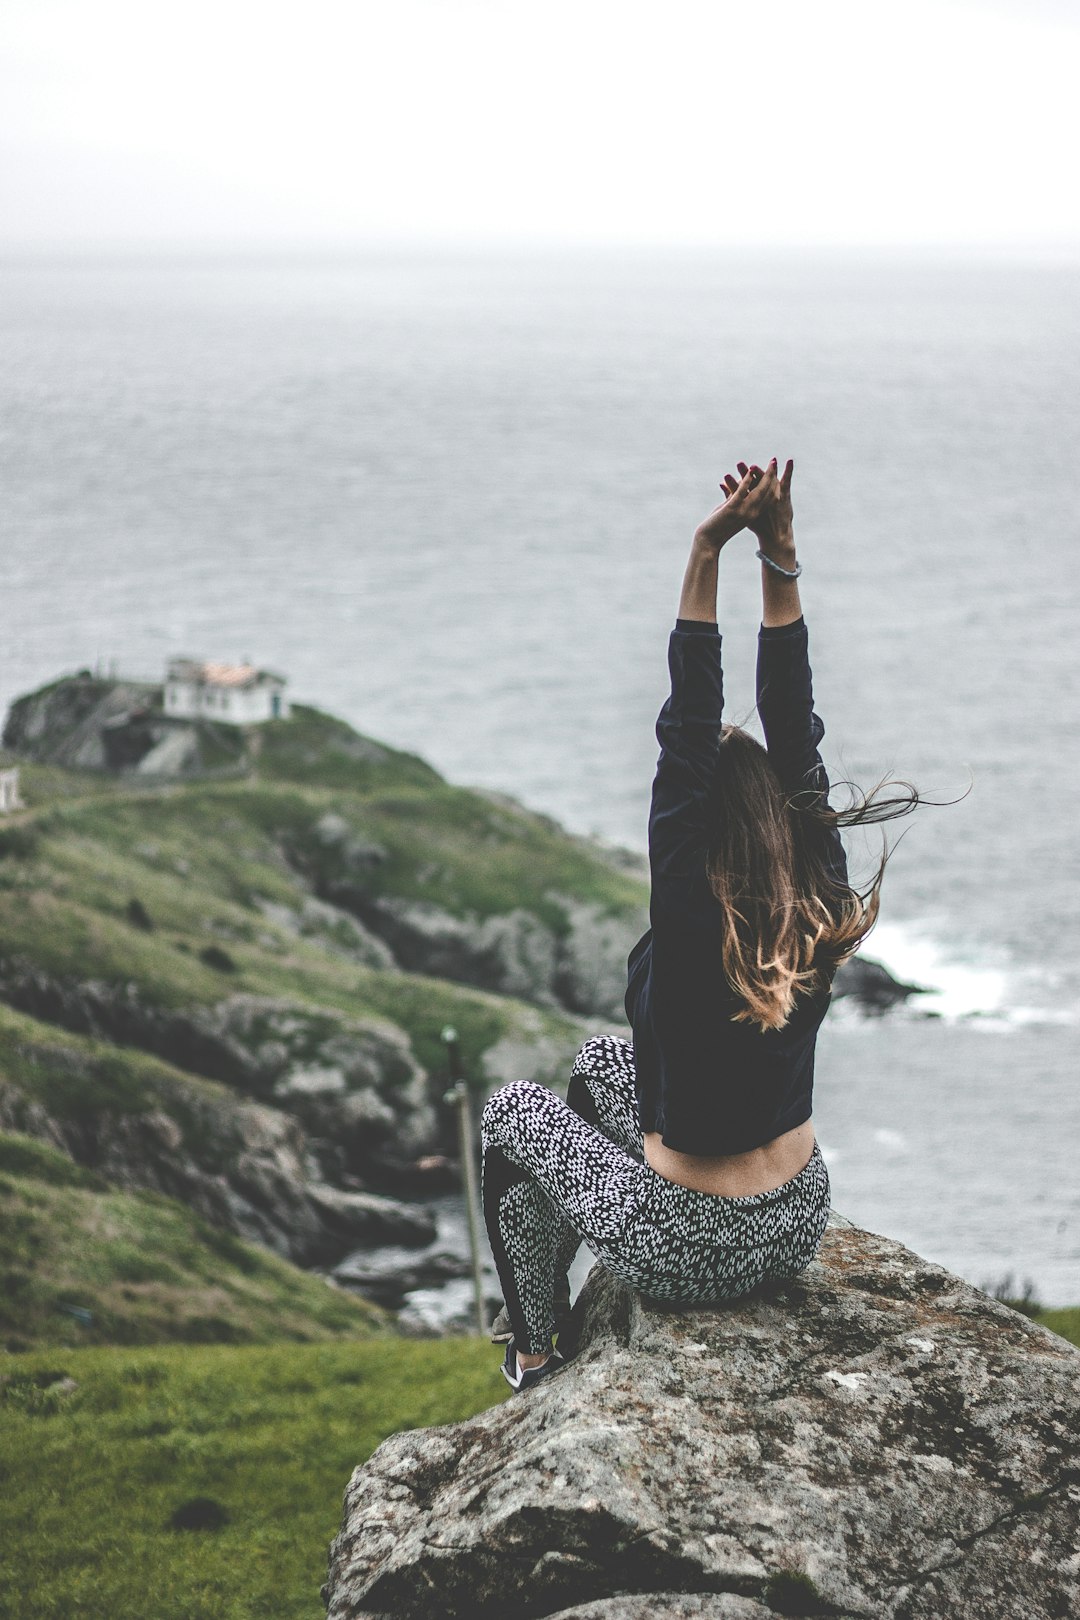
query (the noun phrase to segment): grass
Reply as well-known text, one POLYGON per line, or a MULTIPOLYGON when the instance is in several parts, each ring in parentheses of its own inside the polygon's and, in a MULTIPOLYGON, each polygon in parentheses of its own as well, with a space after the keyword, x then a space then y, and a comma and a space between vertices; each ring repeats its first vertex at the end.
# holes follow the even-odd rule
MULTIPOLYGON (((348 863, 340 848, 321 844, 314 827, 329 810, 342 818, 358 839, 386 850, 386 860, 363 877, 369 893, 432 901, 458 914, 485 915, 522 905, 556 928, 566 924, 554 893, 572 894, 618 912, 641 906, 643 889, 546 819, 449 785, 411 756, 393 754, 320 717, 377 758, 350 760, 351 791, 330 790, 312 764, 303 783, 266 776, 233 783, 193 783, 153 792, 114 779, 114 792, 64 798, 52 768, 30 768, 26 796, 39 807, 0 841, 0 932, 7 955, 25 960, 57 980, 91 980, 135 989, 141 1001, 169 1010, 205 1006, 237 992, 310 1000, 355 1018, 387 1018, 405 1031, 425 1066, 441 1065, 440 1028, 448 1021, 460 1030, 464 1062, 476 1074, 483 1052, 500 1039, 550 1034, 563 1052, 575 1044, 574 1021, 446 981, 369 969, 314 937, 298 937, 268 920, 262 908, 267 901, 299 913, 312 881, 331 881, 348 863), (222 972, 218 952, 226 952, 235 970, 222 972)), ((265 744, 259 769, 273 767, 275 745, 265 744)), ((286 755, 309 734, 304 720, 286 755)))
MULTIPOLYGON (((437 1075, 446 1063, 441 1028, 455 1026, 466 1073, 481 1081, 485 1054, 505 1040, 533 1050, 535 1078, 558 1081, 580 1036, 577 1020, 449 981, 373 968, 350 958, 330 920, 295 931, 267 917, 267 903, 299 916, 311 889, 344 881, 368 896, 428 901, 459 916, 484 917, 523 907, 559 932, 568 925, 562 895, 620 914, 643 910, 643 885, 541 815, 448 784, 423 761, 369 740, 334 718, 299 706, 289 719, 259 728, 252 743, 252 771, 244 780, 185 782, 156 788, 126 779, 25 763, 21 790, 31 810, 0 831, 0 932, 5 954, 62 983, 98 982, 153 1008, 182 1012, 210 1006, 233 994, 252 994, 315 1004, 341 1018, 386 1020, 405 1032, 421 1065, 437 1075), (346 838, 328 843, 317 828, 328 811, 346 825, 346 838), (349 844, 382 850, 383 859, 357 865, 349 844)), ((14 1049, 0 1027, 0 1077, 61 1112, 132 1111, 161 1088, 137 1056, 91 1049, 89 1062, 53 1063, 14 1049)), ((153 1044, 133 1017, 128 1038, 153 1044)), ((52 1011, 77 1032, 79 1015, 52 1011)))
POLYGON ((302 1342, 346 1336, 352 1338, 389 1331, 383 1314, 354 1295, 333 1288, 278 1257, 208 1224, 184 1205, 151 1191, 118 1189, 45 1144, 12 1132, 0 1135, 0 1340, 10 1352, 41 1346, 72 1347, 99 1344, 145 1344, 169 1341, 251 1343, 288 1339, 302 1342))
POLYGON ((30 1620, 317 1620, 329 1542, 339 1526, 343 1490, 352 1471, 393 1431, 465 1419, 501 1398, 492 1346, 477 1340, 410 1341, 377 1340, 265 1347, 177 1347, 39 1353, 0 1360, 0 1448, 5 1476, 0 1497, 0 1537, 5 1553, 0 1581, 0 1614, 30 1620), (210 1505, 179 1516, 220 1522, 218 1529, 173 1529, 174 1514, 201 1498, 210 1505))
POLYGON ((293 704, 288 719, 275 721, 259 727, 258 770, 261 777, 287 782, 310 783, 313 778, 330 787, 362 792, 377 784, 407 787, 432 785, 443 781, 438 772, 417 755, 397 750, 355 732, 347 723, 312 707, 293 704))
MULTIPOLYGON (((386 859, 363 874, 363 888, 372 897, 390 896, 432 903, 455 915, 485 917, 524 908, 560 933, 566 926, 565 899, 595 904, 606 912, 622 914, 643 910, 645 894, 640 881, 612 867, 586 843, 570 837, 552 821, 512 803, 440 782, 422 787, 377 790, 350 801, 339 798, 334 807, 358 837, 381 847, 386 859)), ((350 875, 338 846, 320 843, 312 828, 301 825, 292 832, 296 851, 322 885, 350 875)))
POLYGON ((18 862, 48 869, 54 891, 97 913, 121 917, 134 882, 147 891, 138 895, 163 929, 189 927, 194 912, 204 919, 209 896, 226 907, 225 926, 243 925, 233 908, 251 912, 257 895, 290 903, 301 888, 295 864, 321 881, 357 877, 348 869, 348 852, 319 838, 315 823, 329 810, 340 816, 361 842, 380 846, 386 859, 362 873, 366 893, 432 901, 456 915, 485 917, 523 906, 557 928, 565 927, 564 895, 622 915, 643 909, 644 885, 548 819, 513 803, 449 784, 421 760, 374 743, 328 716, 300 707, 290 719, 260 727, 254 772, 240 782, 192 782, 152 792, 123 778, 94 777, 28 765, 23 793, 36 814, 10 830, 4 880, 17 883, 18 862))
POLYGON ((1034 1318, 1037 1322, 1080 1348, 1080 1307, 1038 1311, 1034 1318))
POLYGON ((161 1075, 172 1073, 184 1084, 187 1077, 152 1058, 85 1037, 71 1035, 0 1005, 0 1084, 16 1088, 25 1097, 39 1101, 53 1119, 89 1126, 102 1115, 115 1116, 146 1112, 164 1097, 155 1080, 161 1075))
POLYGON ((58 1351, 0 1359, 0 1448, 4 1473, 0 1502, 0 1537, 6 1554, 0 1579, 0 1615, 30 1620, 318 1620, 328 1544, 338 1526, 342 1496, 349 1474, 393 1431, 466 1419, 502 1398, 492 1348, 481 1340, 372 1341, 366 1343, 58 1351), (217 1528, 174 1530, 176 1515, 217 1524, 217 1528))

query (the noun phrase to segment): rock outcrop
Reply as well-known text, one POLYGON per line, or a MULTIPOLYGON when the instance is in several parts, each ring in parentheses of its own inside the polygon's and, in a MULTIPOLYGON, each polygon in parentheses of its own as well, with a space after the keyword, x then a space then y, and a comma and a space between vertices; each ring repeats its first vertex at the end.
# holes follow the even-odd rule
POLYGON ((852 1000, 863 1013, 880 1016, 913 997, 925 993, 925 987, 898 980, 882 965, 860 954, 850 959, 838 970, 833 988, 833 1001, 852 1000))
POLYGON ((161 688, 145 683, 98 678, 83 670, 79 675, 64 678, 16 700, 10 707, 3 730, 3 745, 29 759, 81 770, 101 770, 109 767, 109 736, 132 715, 160 703, 161 688))
POLYGON ((83 771, 100 771, 167 780, 187 776, 234 774, 249 764, 250 740, 245 728, 215 723, 200 717, 188 723, 166 714, 162 708, 163 689, 160 683, 102 678, 84 670, 17 699, 11 706, 3 730, 3 745, 27 759, 83 771))
POLYGON ((0 1073, 0 1130, 14 1131, 45 1142, 124 1189, 147 1188, 177 1199, 212 1223, 303 1265, 331 1265, 361 1245, 430 1246, 436 1235, 435 1223, 427 1207, 331 1184, 299 1120, 278 1109, 235 1096, 224 1087, 162 1071, 138 1087, 102 1086, 109 1074, 109 1059, 46 1043, 26 1044, 21 1058, 34 1067, 50 1069, 63 1082, 52 1106, 0 1073), (70 1106, 80 1091, 97 1096, 94 1106, 70 1106))
POLYGON ((847 1226, 827 1231, 819 1259, 803 1276, 724 1307, 673 1314, 654 1307, 595 1268, 575 1309, 580 1353, 557 1378, 464 1424, 392 1436, 352 1478, 324 1592, 331 1620, 541 1620, 765 1620, 772 1615, 820 1615, 842 1620, 1062 1620, 1080 1613, 1080 1351, 897 1244, 847 1226))
POLYGON ((600 908, 553 895, 550 902, 561 910, 565 925, 559 930, 549 927, 534 913, 522 908, 482 918, 474 915, 459 916, 429 902, 392 897, 368 897, 357 884, 336 883, 325 887, 326 898, 357 916, 366 930, 382 941, 402 968, 581 1015, 621 1019, 628 953, 648 924, 644 905, 639 915, 609 915, 600 908))
POLYGON ((0 956, 0 1000, 40 1021, 145 1051, 193 1074, 224 1083, 261 1100, 274 1102, 304 1123, 327 1174, 386 1175, 387 1164, 406 1163, 431 1148, 436 1128, 425 1076, 402 1030, 385 1020, 351 1019, 336 1010, 286 998, 235 994, 213 1004, 170 1007, 150 1003, 133 984, 61 979, 22 959, 0 956))

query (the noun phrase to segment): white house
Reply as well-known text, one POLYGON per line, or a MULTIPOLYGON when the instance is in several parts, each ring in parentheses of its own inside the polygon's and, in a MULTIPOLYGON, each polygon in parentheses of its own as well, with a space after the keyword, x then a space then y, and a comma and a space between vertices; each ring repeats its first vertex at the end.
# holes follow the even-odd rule
POLYGON ((289 715, 285 694, 286 678, 246 664, 235 665, 178 658, 169 661, 164 688, 164 705, 166 714, 179 718, 201 717, 233 724, 255 724, 289 715))

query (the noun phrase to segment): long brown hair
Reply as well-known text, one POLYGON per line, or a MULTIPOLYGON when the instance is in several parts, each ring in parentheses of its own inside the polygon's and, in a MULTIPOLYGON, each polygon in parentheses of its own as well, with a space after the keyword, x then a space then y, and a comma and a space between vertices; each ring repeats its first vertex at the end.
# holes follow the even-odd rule
POLYGON ((707 858, 707 873, 712 892, 724 910, 722 960, 728 984, 742 1005, 733 1018, 766 1030, 784 1028, 800 993, 828 990, 838 966, 856 950, 877 921, 880 886, 890 851, 885 847, 871 883, 859 890, 842 878, 829 857, 838 828, 890 820, 913 811, 922 800, 910 783, 884 780, 866 796, 853 790, 849 807, 837 812, 812 785, 794 795, 786 793, 761 743, 737 726, 724 726, 721 737, 718 791, 722 798, 707 858))

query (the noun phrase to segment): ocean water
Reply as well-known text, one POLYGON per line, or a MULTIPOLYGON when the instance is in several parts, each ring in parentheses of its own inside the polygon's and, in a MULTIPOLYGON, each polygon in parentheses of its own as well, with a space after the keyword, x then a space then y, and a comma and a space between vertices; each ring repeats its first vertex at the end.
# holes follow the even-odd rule
MULTIPOLYGON (((1080 267, 1062 264, 922 259, 549 255, 6 263, 0 266, 0 450, 5 507, 0 702, 82 664, 157 676, 172 653, 251 658, 289 674, 294 694, 429 759, 454 778, 510 792, 581 831, 642 848, 669 628, 689 537, 737 458, 793 455, 804 603, 831 773, 868 785, 892 770, 953 805, 916 816, 890 864, 882 922, 868 952, 931 989, 919 1009, 869 1022, 837 1008, 821 1036, 816 1118, 840 1210, 985 1284, 1012 1272, 1051 1304, 1080 1303, 1080 1062, 1076 1059, 1080 950, 1076 455, 1080 420, 1080 267)), ((722 559, 721 603, 731 716, 750 715, 759 588, 751 544, 733 543, 722 559)), ((854 842, 855 865, 868 868, 876 846, 854 842)))

